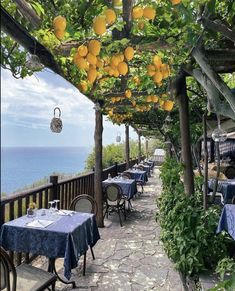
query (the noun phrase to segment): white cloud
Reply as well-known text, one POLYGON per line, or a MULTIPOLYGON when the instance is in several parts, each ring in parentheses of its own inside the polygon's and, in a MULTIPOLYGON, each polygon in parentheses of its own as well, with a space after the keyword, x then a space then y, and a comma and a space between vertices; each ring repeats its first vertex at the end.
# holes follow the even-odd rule
MULTIPOLYGON (((26 119, 31 119, 32 125, 34 127, 38 124, 44 124, 46 127, 53 116, 55 107, 59 106, 62 112, 61 117, 67 124, 79 125, 83 127, 87 126, 87 124, 94 125, 94 116, 93 103, 76 89, 71 86, 71 88, 66 88, 65 81, 58 77, 58 81, 51 82, 50 78, 46 81, 42 78, 33 76, 25 78, 24 80, 20 80, 15 79, 11 76, 10 72, 2 70, 2 85, 1 89, 2 103, 1 110, 3 116, 8 115, 7 119, 17 123, 26 119)), ((54 80, 57 77, 52 76, 54 80)))

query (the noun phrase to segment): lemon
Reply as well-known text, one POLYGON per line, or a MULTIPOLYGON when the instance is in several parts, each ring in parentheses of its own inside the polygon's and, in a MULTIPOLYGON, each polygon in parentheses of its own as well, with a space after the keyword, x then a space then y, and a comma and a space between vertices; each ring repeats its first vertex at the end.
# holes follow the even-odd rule
POLYGON ((160 83, 161 82, 163 77, 162 78, 162 73, 158 71, 159 72, 157 72, 153 75, 153 79, 155 83, 160 83))
POLYGON ((106 23, 109 24, 113 24, 116 20, 116 15, 115 11, 111 9, 107 9, 104 14, 105 14, 106 19, 106 23))
POLYGON ((153 20, 155 18, 156 14, 156 12, 154 8, 150 7, 148 7, 148 6, 144 8, 143 12, 143 16, 148 19, 151 20, 153 20))
POLYGON ((147 68, 147 73, 149 76, 153 76, 155 73, 155 66, 151 64, 152 65, 148 65, 147 68))
POLYGON ((142 17, 143 15, 143 8, 139 6, 135 6, 137 7, 134 7, 132 11, 132 15, 133 19, 138 19, 142 17))
POLYGON ((90 40, 88 46, 88 48, 89 52, 95 56, 99 55, 101 47, 101 43, 97 40, 90 40))
POLYGON ((96 56, 92 55, 94 54, 88 53, 86 57, 88 63, 94 65, 96 65, 97 61, 97 60, 96 56))
POLYGON ((138 23, 138 27, 140 30, 144 29, 145 25, 145 22, 143 21, 139 21, 138 23))
POLYGON ((121 75, 125 76, 127 74, 128 70, 128 65, 124 62, 120 62, 118 65, 118 70, 121 75))
POLYGON ((172 4, 175 5, 179 4, 181 1, 182 0, 171 0, 172 4))
POLYGON ((162 64, 162 62, 160 56, 156 55, 153 57, 153 64, 154 64, 156 68, 160 69, 162 64))
POLYGON ((81 58, 75 58, 74 61, 75 65, 76 64, 78 68, 82 69, 86 69, 88 65, 87 64, 86 60, 84 58, 80 57, 81 58))
POLYGON ((88 87, 87 82, 86 81, 82 81, 77 85, 79 86, 77 86, 80 91, 85 93, 87 91, 88 87))
POLYGON ((128 98, 131 98, 132 94, 131 90, 127 89, 125 92, 125 96, 128 98))
POLYGON ((147 96, 146 99, 147 104, 148 103, 152 102, 152 96, 147 96))
POLYGON ((55 30, 59 30, 64 31, 66 28, 66 19, 62 16, 58 15, 60 16, 55 17, 53 21, 53 26, 55 30))
POLYGON ((77 50, 79 55, 82 57, 85 57, 87 55, 88 51, 87 47, 88 46, 83 45, 79 46, 77 50))
POLYGON ((103 60, 102 60, 99 58, 97 58, 97 64, 96 64, 98 68, 103 68, 104 64, 103 60))
POLYGON ((65 32, 64 30, 56 29, 54 32, 55 35, 57 39, 62 40, 64 38, 65 32))
POLYGON ((97 74, 97 73, 96 69, 89 69, 87 75, 89 82, 92 83, 96 80, 97 74))
POLYGON ((127 47, 124 52, 125 58, 129 61, 133 59, 134 55, 134 49, 131 47, 127 47))
POLYGON ((99 35, 103 35, 106 31, 106 24, 105 17, 103 16, 97 16, 94 20, 93 24, 93 28, 96 34, 99 35))
POLYGON ((163 105, 164 110, 169 111, 171 111, 173 109, 174 103, 174 102, 170 100, 166 100, 163 105))
POLYGON ((120 61, 119 57, 117 56, 113 56, 111 59, 111 65, 115 67, 117 67, 120 61))
POLYGON ((157 103, 159 98, 157 97, 159 96, 154 95, 150 97, 152 97, 152 102, 157 103))

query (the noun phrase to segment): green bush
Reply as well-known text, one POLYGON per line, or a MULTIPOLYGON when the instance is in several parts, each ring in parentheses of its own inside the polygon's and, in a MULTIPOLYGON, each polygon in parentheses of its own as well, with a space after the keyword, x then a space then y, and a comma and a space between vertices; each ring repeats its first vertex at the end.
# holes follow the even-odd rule
POLYGON ((216 235, 216 228, 219 220, 220 210, 217 206, 213 206, 205 212, 202 206, 202 193, 198 191, 192 196, 185 196, 183 184, 180 180, 180 176, 182 172, 182 166, 172 159, 167 159, 162 167, 160 176, 163 184, 163 189, 160 200, 158 202, 159 210, 158 217, 161 227, 161 239, 164 245, 164 248, 169 257, 173 260, 177 269, 182 272, 182 274, 191 276, 199 273, 204 270, 214 268, 219 260, 228 255, 228 249, 229 239, 225 234, 216 235))

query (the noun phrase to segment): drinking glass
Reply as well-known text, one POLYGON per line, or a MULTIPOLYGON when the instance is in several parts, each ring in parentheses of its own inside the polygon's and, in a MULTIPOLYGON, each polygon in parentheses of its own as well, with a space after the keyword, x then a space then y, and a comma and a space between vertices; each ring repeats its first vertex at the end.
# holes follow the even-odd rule
POLYGON ((50 201, 48 202, 49 206, 49 212, 52 213, 54 212, 54 209, 53 204, 56 202, 52 201, 50 201))
POLYGON ((54 212, 55 210, 57 213, 58 209, 58 203, 61 201, 59 200, 54 200, 55 204, 54 212))

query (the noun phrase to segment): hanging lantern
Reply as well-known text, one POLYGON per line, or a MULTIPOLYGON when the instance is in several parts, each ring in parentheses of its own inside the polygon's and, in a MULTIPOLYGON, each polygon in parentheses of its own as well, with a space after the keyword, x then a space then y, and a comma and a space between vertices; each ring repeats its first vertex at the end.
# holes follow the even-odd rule
POLYGON ((117 143, 121 142, 121 136, 120 132, 118 132, 116 138, 116 142, 119 142, 117 143))
POLYGON ((28 54, 26 58, 26 64, 25 64, 28 69, 37 71, 43 69, 44 67, 41 63, 39 57, 37 55, 33 54, 28 54))
POLYGON ((62 130, 62 121, 60 117, 61 115, 61 111, 59 107, 55 107, 54 112, 54 116, 51 121, 50 126, 51 131, 56 133, 60 133, 62 130), (59 117, 55 117, 56 111, 57 109, 59 112, 59 117))
POLYGON ((227 137, 227 132, 222 129, 219 127, 215 129, 212 133, 212 139, 216 142, 222 142, 226 141, 227 137))

